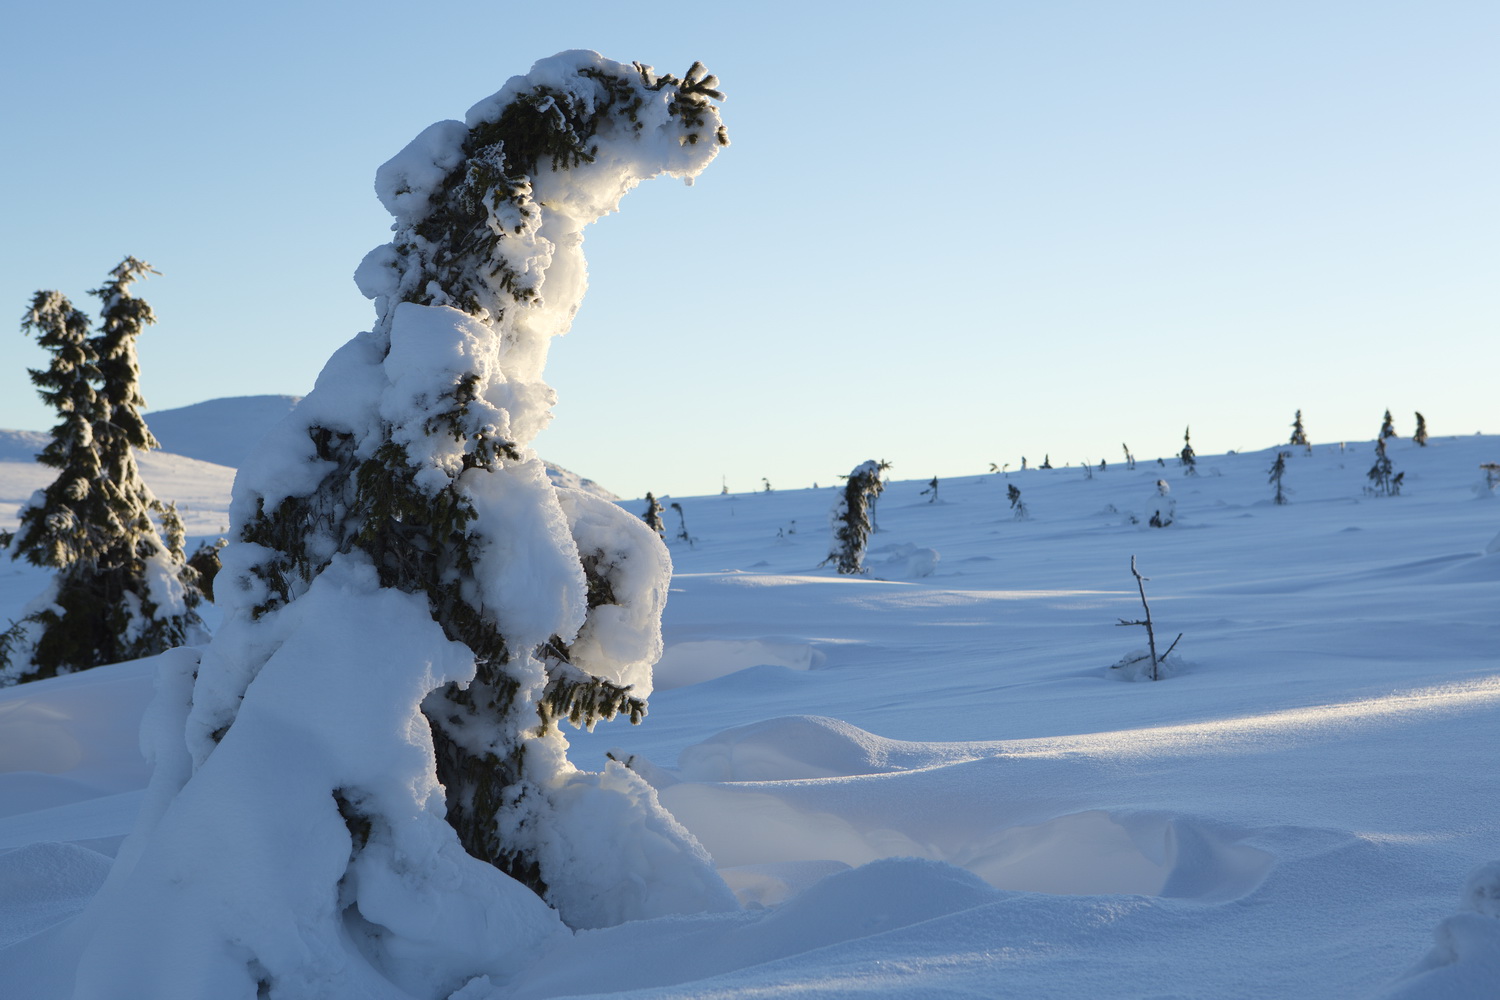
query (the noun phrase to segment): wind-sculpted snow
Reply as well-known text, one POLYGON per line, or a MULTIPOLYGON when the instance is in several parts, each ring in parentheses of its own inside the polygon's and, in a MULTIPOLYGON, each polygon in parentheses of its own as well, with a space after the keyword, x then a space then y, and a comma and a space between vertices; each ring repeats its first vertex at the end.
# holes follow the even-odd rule
MULTIPOLYGON (((1484 553, 1500 522, 1477 465, 1500 458, 1500 439, 1464 437, 1390 446, 1396 468, 1410 470, 1401 497, 1369 499, 1360 493, 1370 445, 1320 445, 1287 461, 1288 506, 1271 505, 1264 477, 1273 453, 1198 457, 1199 477, 1171 473, 1177 520, 1164 530, 1135 523, 1161 469, 1016 473, 1032 519, 1012 519, 1002 476, 944 477, 942 504, 927 505, 920 481, 888 484, 875 547, 908 544, 942 553, 933 576, 913 579, 842 578, 826 566, 827 534, 787 526, 821 524, 831 490, 680 499, 698 542, 672 546, 675 571, 663 625, 669 671, 658 677, 650 725, 576 735, 571 758, 660 801, 704 846, 744 907, 739 912, 663 917, 547 937, 512 973, 485 974, 449 991, 460 1000, 612 995, 662 998, 1187 997, 1232 1000, 1493 1000, 1499 969, 1500 772, 1492 766, 1500 723, 1500 669, 1494 656, 1500 556, 1484 553), (1161 632, 1179 633, 1190 670, 1160 682, 1112 683, 1108 666, 1141 645, 1140 629, 1114 625, 1141 612, 1128 561, 1137 555, 1161 632)), ((113 666, 0 695, 1 851, 43 839, 74 847, 0 853, 0 876, 42 905, 0 905, 0 995, 52 1000, 73 996, 78 912, 139 812, 154 816, 166 802, 146 788, 131 723, 151 695, 151 663, 113 666), (6 743, 6 719, 24 720, 25 738, 6 743)), ((374 889, 364 900, 416 940, 421 906, 403 923, 407 886, 374 889)), ((235 848, 196 887, 225 883, 245 850, 235 848)), ((647 879, 665 896, 677 890, 661 872, 647 879)), ((0 597, 29 591, 0 574, 0 597)), ((614 819, 583 834, 610 838, 614 819)), ((476 942, 449 929, 454 950, 476 942)), ((115 879, 135 865, 124 851, 115 879)))

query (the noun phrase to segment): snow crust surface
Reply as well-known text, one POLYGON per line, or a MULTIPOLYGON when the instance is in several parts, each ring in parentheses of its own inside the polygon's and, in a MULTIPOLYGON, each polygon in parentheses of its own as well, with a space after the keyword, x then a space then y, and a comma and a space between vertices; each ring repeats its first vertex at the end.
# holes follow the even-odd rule
MULTIPOLYGON (((394 995, 465 997, 976 997, 1493 998, 1500 971, 1500 778, 1492 765, 1500 713, 1500 664, 1493 653, 1500 556, 1485 551, 1500 517, 1477 466, 1500 453, 1500 438, 1435 438, 1425 450, 1401 441, 1390 452, 1408 482, 1399 498, 1362 494, 1370 444, 1320 445, 1289 460, 1290 505, 1274 506, 1264 477, 1276 451, 1199 458, 1199 477, 1171 476, 1177 521, 1161 530, 1140 522, 1161 470, 1035 470, 1009 477, 1024 488, 1031 519, 1011 519, 1002 476, 944 480, 944 504, 920 502, 921 482, 892 482, 882 504, 878 542, 932 548, 943 556, 932 577, 844 579, 816 566, 828 549, 825 534, 782 530, 822 520, 831 490, 681 499, 698 540, 672 546, 676 567, 663 628, 672 683, 659 685, 645 725, 576 736, 572 759, 659 799, 707 849, 744 908, 738 913, 664 917, 542 937, 520 957, 422 910, 423 882, 371 886, 361 901, 409 934, 448 934, 454 950, 493 949, 495 972, 454 984, 432 969, 394 995), (1136 555, 1160 630, 1182 631, 1186 670, 1161 682, 1112 683, 1108 667, 1140 644, 1140 630, 1114 626, 1142 610, 1128 564, 1136 555)), ((40 1000, 73 996, 85 907, 137 816, 162 808, 134 743, 153 684, 180 684, 192 653, 167 670, 147 660, 0 691, 0 940, 0 990, 40 1000)), ((202 919, 232 919, 206 886, 232 884, 242 851, 289 849, 285 864, 314 866, 325 837, 349 836, 334 812, 304 846, 238 845, 176 891, 204 893, 202 919)), ((382 759, 372 782, 420 814, 429 785, 400 785, 401 763, 382 759)), ((0 597, 13 610, 37 589, 22 567, 6 567, 0 597)), ((402 968, 393 932, 365 960, 402 968)), ((110 880, 165 859, 120 857, 110 880)), ((298 775, 290 768, 266 794, 296 794, 298 775)), ((435 871, 466 862, 428 851, 435 871)), ((294 750, 241 736, 289 759, 294 750)), ((182 816, 183 835, 207 817, 182 816)))

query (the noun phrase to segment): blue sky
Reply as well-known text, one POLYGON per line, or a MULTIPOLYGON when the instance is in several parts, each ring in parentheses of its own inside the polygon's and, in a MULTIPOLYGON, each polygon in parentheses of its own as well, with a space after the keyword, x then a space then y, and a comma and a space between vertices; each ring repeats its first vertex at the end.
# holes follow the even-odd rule
MULTIPOLYGON (((231 394, 306 393, 327 355, 373 317, 349 276, 390 223, 370 189, 375 168, 430 122, 455 117, 545 54, 580 47, 678 72, 700 58, 722 79, 732 145, 691 189, 665 179, 643 187, 586 234, 593 285, 570 335, 555 343, 547 373, 560 398, 539 452, 625 495, 735 491, 827 484, 865 458, 888 458, 901 479, 982 472, 990 462, 1116 460, 1124 441, 1142 458, 1176 452, 1186 424, 1200 453, 1276 445, 1299 407, 1315 441, 1370 440, 1389 406, 1405 435, 1421 409, 1436 435, 1496 431, 1492 358, 1500 329, 1500 147, 1493 110, 1500 105, 1500 5, 1486 2, 1114 2, 640 6, 472 3, 31 5, 8 12, 0 53, 0 182, 10 198, 0 248, 0 302, 17 320, 34 289, 59 288, 80 301, 126 253, 151 261, 163 274, 140 288, 161 318, 140 342, 146 398, 158 410, 231 394)), ((0 427, 43 429, 52 424, 23 371, 46 360, 13 326, 0 340, 0 427)))

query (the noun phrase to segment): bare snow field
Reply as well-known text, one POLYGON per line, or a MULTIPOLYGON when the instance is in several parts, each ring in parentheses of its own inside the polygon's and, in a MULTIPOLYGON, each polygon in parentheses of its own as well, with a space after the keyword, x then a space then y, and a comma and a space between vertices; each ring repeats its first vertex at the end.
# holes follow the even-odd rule
MULTIPOLYGON (((891 483, 880 499, 864 577, 838 577, 824 561, 835 488, 684 498, 665 515, 674 571, 649 718, 570 735, 574 764, 597 771, 610 752, 652 783, 664 804, 706 849, 742 907, 737 912, 667 917, 554 935, 503 974, 475 978, 455 992, 418 981, 381 997, 982 998, 1496 998, 1500 986, 1500 552, 1489 552, 1500 514, 1479 464, 1500 460, 1500 438, 1477 436, 1389 442, 1402 495, 1366 496, 1371 442, 1287 449, 1289 505, 1274 506, 1266 476, 1278 449, 1199 458, 1196 477, 1173 461, 944 478, 932 503, 918 480, 891 483), (1172 674, 1155 684, 1109 666, 1145 644, 1144 629, 1114 624, 1142 614, 1129 560, 1137 557, 1162 648, 1181 632, 1172 674), (1142 523, 1162 478, 1170 484, 1177 520, 1161 530, 1142 523), (1019 487, 1031 517, 1013 518, 1006 486, 1019 487)), ((68 998, 91 902, 136 819, 150 774, 136 735, 166 655, 0 691, 0 996, 40 1000, 68 998)), ((222 531, 233 470, 160 452, 142 460, 143 474, 161 499, 179 501, 194 536, 222 531)), ((15 454, 0 453, 0 527, 47 474, 15 454)), ((0 565, 0 615, 12 617, 42 586, 37 570, 0 565)), ((832 458, 829 476, 869 456, 832 458)))

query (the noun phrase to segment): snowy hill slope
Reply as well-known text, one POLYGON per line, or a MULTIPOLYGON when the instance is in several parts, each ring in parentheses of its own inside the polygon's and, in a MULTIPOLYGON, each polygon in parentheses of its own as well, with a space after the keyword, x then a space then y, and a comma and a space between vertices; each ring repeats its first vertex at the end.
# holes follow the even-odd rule
MULTIPOLYGON (((566 936, 504 983, 471 983, 463 1000, 591 995, 670 997, 1182 997, 1246 998, 1495 997, 1500 921, 1484 902, 1500 884, 1464 881, 1475 867, 1500 858, 1499 555, 1485 552, 1500 527, 1500 505, 1477 466, 1500 458, 1500 437, 1391 442, 1402 496, 1366 496, 1371 443, 1289 450, 1286 507, 1270 503, 1272 451, 1200 458, 1196 478, 1174 465, 1051 470, 945 479, 933 504, 917 482, 892 482, 881 499, 865 577, 840 577, 824 566, 834 489, 677 499, 694 544, 671 542, 675 569, 651 714, 641 727, 612 724, 572 736, 575 762, 597 769, 609 748, 657 786, 663 801, 708 849, 747 909, 735 915, 639 922, 566 936), (1180 674, 1160 682, 1124 682, 1108 665, 1145 644, 1141 629, 1114 624, 1141 615, 1129 558, 1136 556, 1163 642, 1182 632, 1180 674), (1161 478, 1170 484, 1178 521, 1164 530, 1140 523, 1161 478), (1013 519, 1006 486, 1017 485, 1032 517, 1013 519), (1440 942, 1419 974, 1405 980, 1437 934, 1440 942)), ((0 949, 0 995, 66 997, 67 922, 95 891, 133 817, 147 773, 135 750, 134 724, 151 694, 150 660, 0 692, 0 853, 0 949)))
POLYGON ((165 451, 237 469, 270 427, 287 415, 300 402, 300 397, 283 395, 258 395, 214 399, 180 408, 147 411, 145 415, 151 430, 165 451))
MULTIPOLYGON (((160 500, 176 503, 189 535, 193 537, 216 536, 226 531, 228 526, 228 498, 235 472, 233 468, 162 451, 137 454, 137 460, 143 477, 160 500)), ((28 431, 0 430, 0 529, 14 529, 19 509, 35 491, 48 485, 55 476, 55 470, 36 463, 35 456, 50 440, 49 435, 28 431)))
MULTIPOLYGON (((269 429, 293 409, 302 397, 279 395, 219 398, 180 408, 147 412, 149 425, 165 451, 237 469, 269 429)), ((611 501, 619 497, 593 481, 548 462, 548 475, 555 484, 568 488, 581 489, 611 501)))

